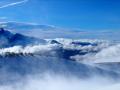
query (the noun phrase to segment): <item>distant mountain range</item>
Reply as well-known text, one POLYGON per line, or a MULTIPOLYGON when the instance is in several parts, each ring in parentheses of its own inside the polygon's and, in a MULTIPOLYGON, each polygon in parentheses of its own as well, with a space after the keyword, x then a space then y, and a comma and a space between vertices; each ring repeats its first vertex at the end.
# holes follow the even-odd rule
POLYGON ((20 45, 24 46, 30 44, 44 43, 45 41, 45 40, 32 37, 29 37, 18 33, 14 33, 16 34, 9 32, 11 31, 5 30, 2 28, 0 28, 0 46, 1 48, 6 47, 18 45, 20 45))

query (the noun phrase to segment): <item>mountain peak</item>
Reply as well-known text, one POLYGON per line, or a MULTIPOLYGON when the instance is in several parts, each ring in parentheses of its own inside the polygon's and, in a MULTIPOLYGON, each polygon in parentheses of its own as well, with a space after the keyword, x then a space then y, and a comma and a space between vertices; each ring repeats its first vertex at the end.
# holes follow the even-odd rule
POLYGON ((0 28, 0 32, 4 32, 5 31, 4 28, 0 28))
POLYGON ((10 31, 3 29, 5 28, 0 28, 0 42, 3 42, 1 43, 0 44, 0 48, 3 47, 9 46, 8 47, 10 46, 19 45, 25 46, 23 45, 32 44, 33 44, 37 42, 42 43, 46 42, 44 41, 46 40, 36 38, 23 35, 19 33, 13 34, 15 33, 11 33, 10 31))

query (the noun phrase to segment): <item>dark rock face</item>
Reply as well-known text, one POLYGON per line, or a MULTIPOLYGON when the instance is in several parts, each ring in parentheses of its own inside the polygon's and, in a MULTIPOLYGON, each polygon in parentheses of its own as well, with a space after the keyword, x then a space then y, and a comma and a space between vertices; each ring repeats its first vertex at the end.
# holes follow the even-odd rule
POLYGON ((60 43, 59 42, 55 40, 51 40, 50 44, 62 44, 60 43))
POLYGON ((84 46, 92 45, 93 46, 97 46, 97 44, 93 44, 88 42, 72 42, 71 44, 79 45, 84 46))
POLYGON ((10 38, 14 35, 10 32, 6 30, 3 29, 5 28, 0 28, 0 37, 3 36, 9 39, 10 38))

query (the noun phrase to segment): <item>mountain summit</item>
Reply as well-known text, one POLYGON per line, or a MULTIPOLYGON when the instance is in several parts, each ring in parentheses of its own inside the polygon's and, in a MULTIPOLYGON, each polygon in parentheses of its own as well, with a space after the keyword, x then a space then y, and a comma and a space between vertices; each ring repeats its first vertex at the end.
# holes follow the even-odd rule
POLYGON ((14 33, 16 34, 10 32, 10 31, 3 29, 5 28, 0 28, 0 40, 1 44, 0 42, 0 48, 12 46, 16 45, 20 45, 24 46, 30 44, 43 43, 45 42, 45 40, 32 37, 29 37, 18 33, 14 33))

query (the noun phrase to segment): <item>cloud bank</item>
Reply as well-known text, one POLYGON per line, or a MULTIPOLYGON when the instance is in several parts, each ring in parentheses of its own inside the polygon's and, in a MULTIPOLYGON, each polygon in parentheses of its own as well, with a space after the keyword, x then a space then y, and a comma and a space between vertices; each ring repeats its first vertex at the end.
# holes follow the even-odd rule
MULTIPOLYGON (((80 40, 64 39, 60 38, 62 39, 46 39, 47 43, 45 45, 41 44, 37 45, 30 45, 23 47, 25 46, 16 46, 5 48, 1 48, 0 51, 0 55, 4 55, 9 53, 12 54, 19 54, 23 53, 25 55, 30 53, 35 54, 40 54, 41 56, 45 56, 46 54, 46 58, 49 59, 49 63, 44 57, 37 57, 31 56, 28 58, 27 56, 25 59, 24 55, 22 58, 18 59, 17 60, 15 56, 16 62, 15 64, 12 60, 14 56, 12 58, 6 57, 0 57, 0 60, 6 63, 7 67, 9 66, 8 63, 10 63, 10 69, 12 65, 13 66, 13 70, 17 70, 10 76, 9 74, 11 71, 11 70, 4 74, 2 75, 8 75, 8 77, 6 78, 17 77, 16 72, 24 71, 26 66, 28 65, 28 67, 26 68, 29 72, 29 69, 30 67, 32 70, 30 69, 31 74, 33 70, 35 70, 32 66, 32 64, 35 65, 34 67, 38 65, 36 63, 33 62, 37 60, 32 58, 38 58, 36 59, 42 63, 38 66, 42 66, 36 69, 41 69, 44 70, 44 66, 47 66, 50 70, 50 68, 54 68, 55 70, 55 74, 47 73, 49 72, 45 71, 45 75, 41 76, 38 72, 37 75, 30 75, 30 73, 27 77, 23 77, 18 80, 15 84, 13 83, 2 85, 0 85, 0 90, 45 90, 74 90, 72 89, 79 90, 115 90, 120 89, 119 87, 120 83, 118 81, 118 83, 113 81, 107 77, 101 77, 97 74, 94 75, 96 75, 95 77, 92 73, 97 70, 90 69, 86 71, 91 75, 93 75, 91 78, 81 79, 74 76, 73 75, 69 77, 69 73, 64 71, 70 70, 73 74, 75 69, 79 70, 80 72, 86 72, 85 69, 82 69, 85 71, 81 71, 81 69, 78 69, 78 64, 71 64, 66 62, 62 64, 63 60, 59 59, 58 60, 61 62, 57 64, 57 60, 56 58, 55 61, 51 58, 49 58, 49 55, 56 55, 55 53, 61 54, 59 53, 65 53, 65 55, 69 55, 67 54, 72 51, 74 52, 78 51, 78 55, 79 53, 80 57, 85 56, 86 60, 88 57, 87 55, 89 55, 89 59, 91 57, 95 58, 96 55, 98 57, 97 53, 98 55, 99 53, 99 57, 108 57, 107 54, 114 57, 116 54, 115 52, 119 52, 118 48, 120 48, 120 46, 118 45, 112 45, 108 42, 107 41, 93 40, 80 40), (68 76, 67 77, 61 74, 59 75, 58 76, 57 71, 62 70, 58 68, 60 66, 65 74, 66 72, 68 76), (84 53, 85 52, 89 53, 86 55, 80 53, 80 52, 84 53), (113 49, 115 54, 109 52, 113 49), (99 51, 94 53, 93 54, 93 55, 90 54, 94 51, 99 51), (24 60, 28 61, 29 62, 27 63, 24 62, 24 60), (10 60, 5 60, 5 58, 9 59, 10 60), (100 55, 103 53, 104 56, 100 55), (44 64, 44 62, 49 64, 44 64), (52 67, 55 65, 57 67, 52 67), (67 50, 68 52, 65 51, 67 50), (24 58, 23 60, 21 59, 24 58), (15 65, 16 63, 16 67, 15 65)), ((81 68, 86 68, 82 66, 79 67, 81 68)), ((75 75, 77 74, 79 73, 75 73, 75 75)), ((2 66, 6 67, 5 65, 2 66)), ((86 75, 84 74, 83 74, 84 76, 86 75)), ((111 74, 113 73, 108 73, 111 74)))

